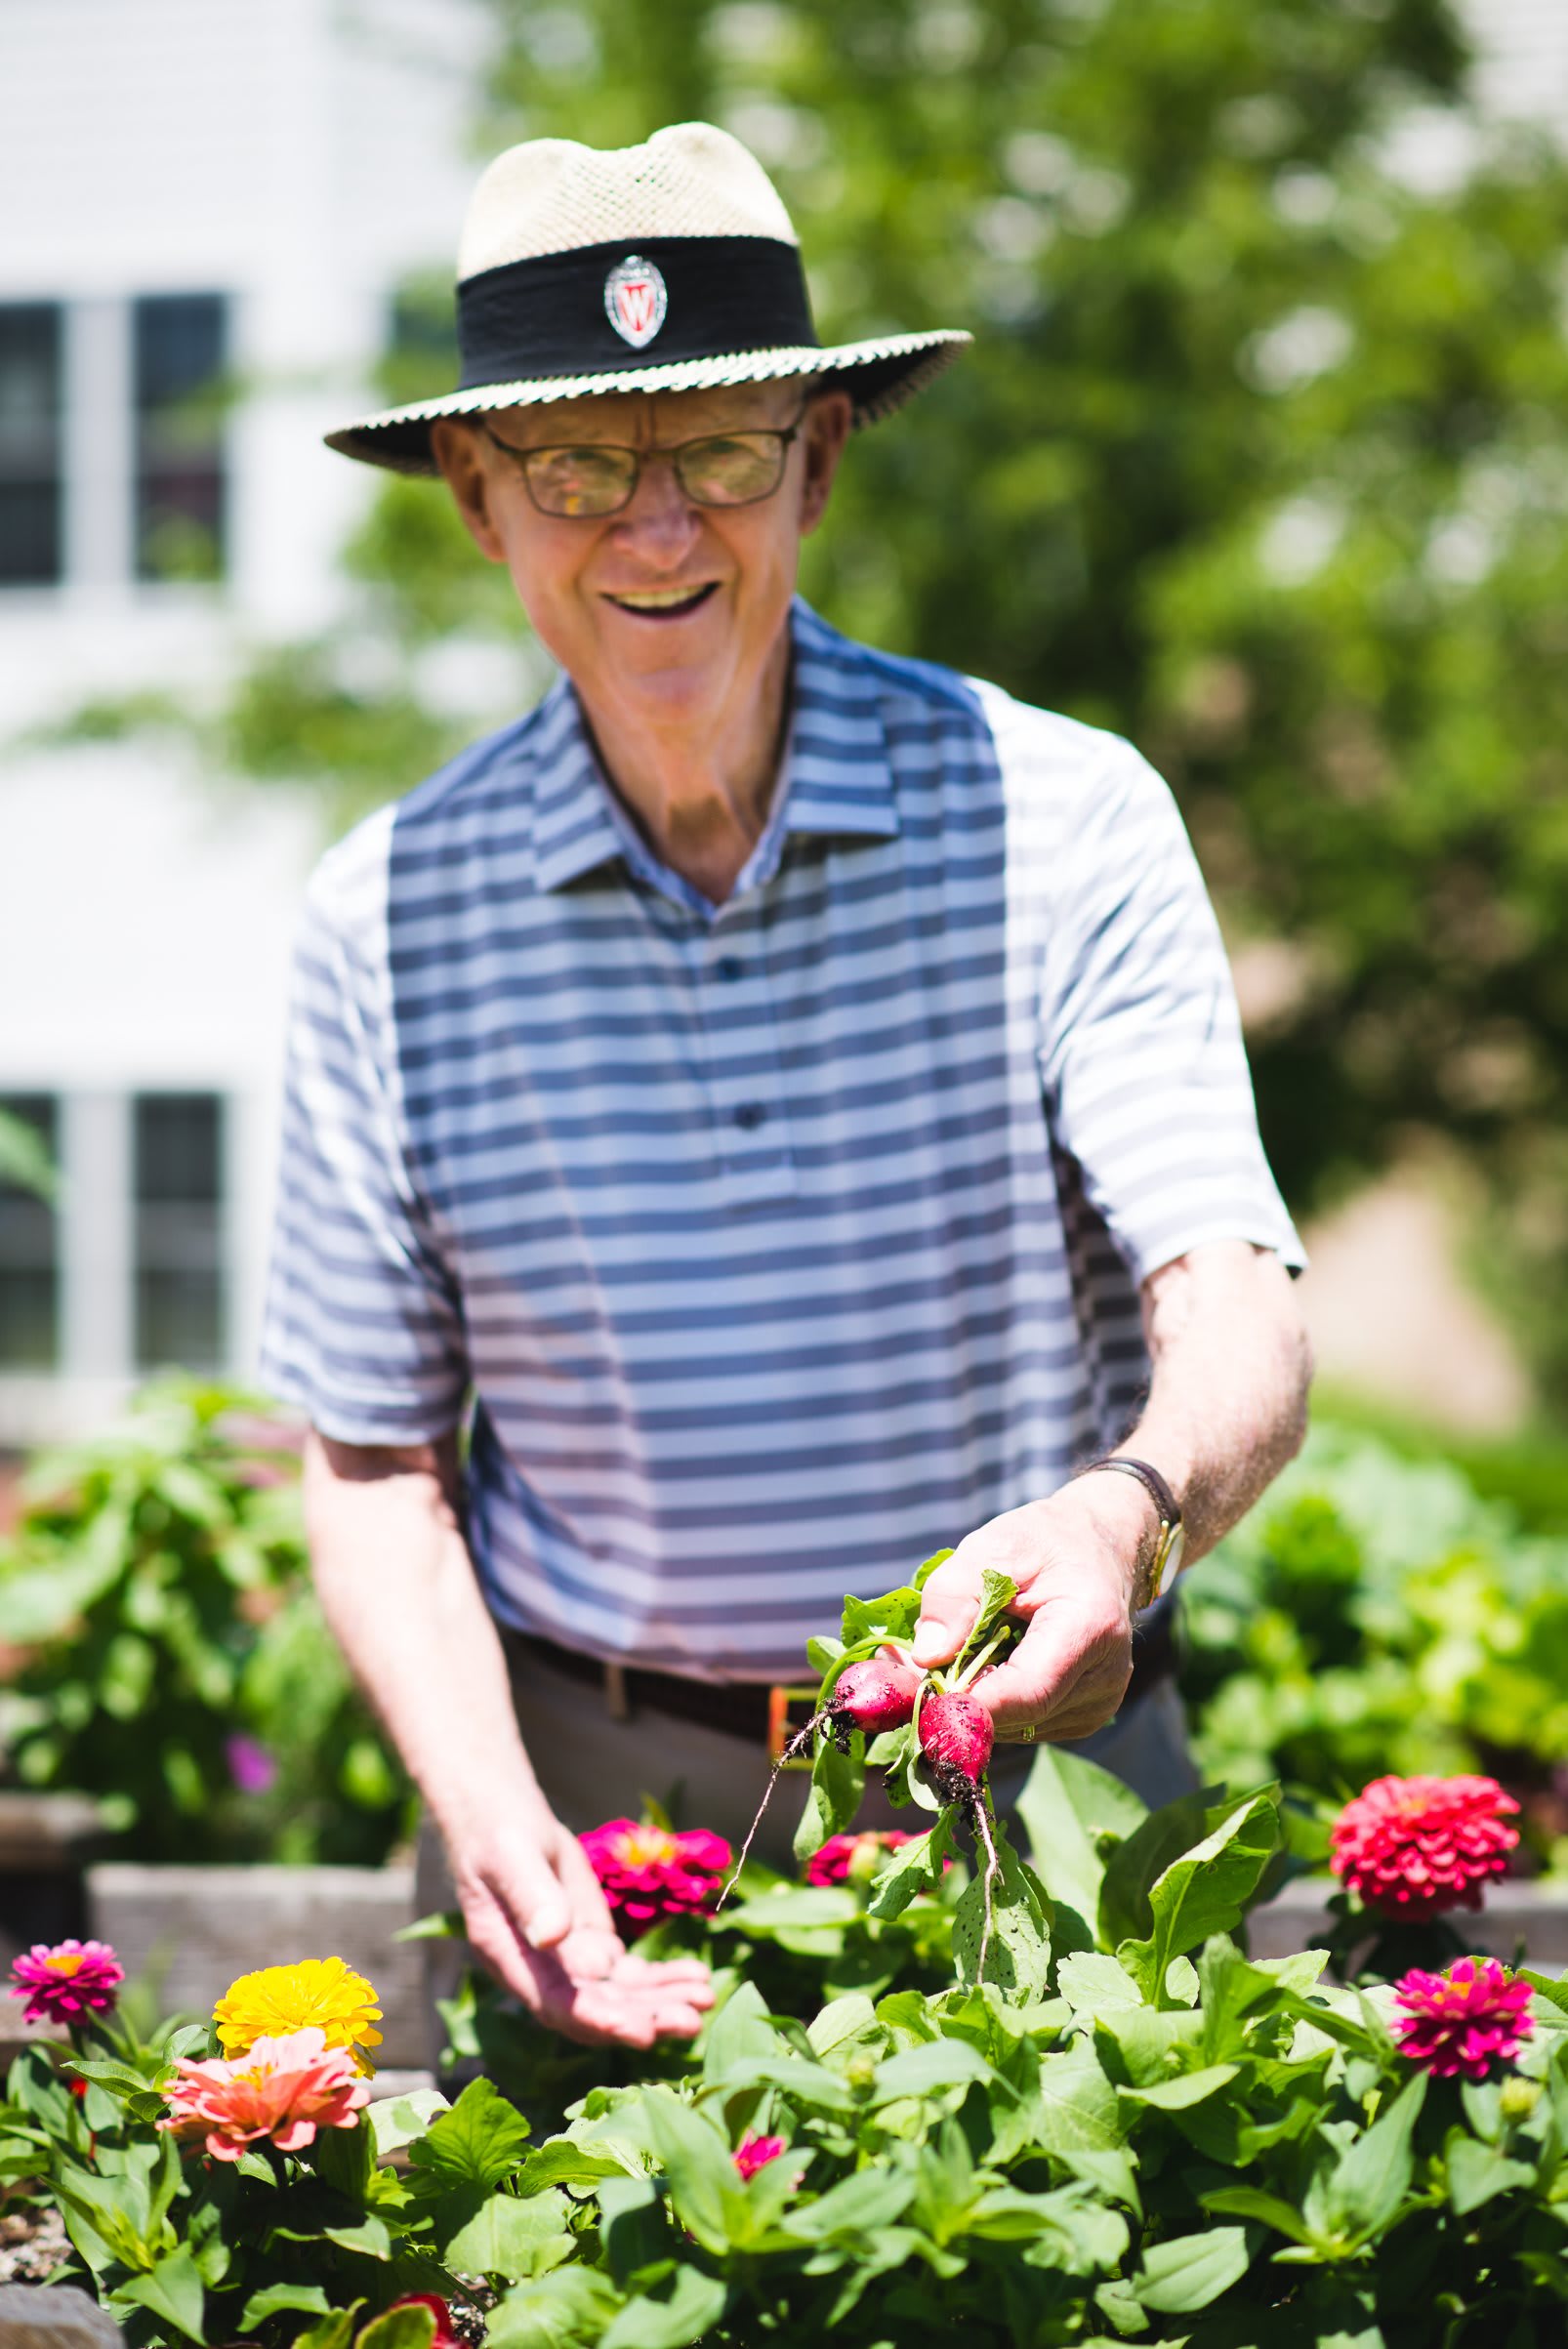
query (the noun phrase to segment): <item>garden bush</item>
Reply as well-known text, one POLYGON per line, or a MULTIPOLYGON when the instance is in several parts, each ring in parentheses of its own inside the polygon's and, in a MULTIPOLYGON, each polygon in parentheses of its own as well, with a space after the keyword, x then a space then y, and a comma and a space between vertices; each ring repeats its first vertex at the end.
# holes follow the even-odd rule
POLYGON ((1304 1451, 1247 1520, 1183 1583, 1184 1686, 1201 1764, 1212 1777, 1237 1783, 1279 1778, 1289 1790, 1339 1800, 1369 1778, 1385 1773, 1489 1771, 1523 1802, 1524 1852, 1531 1865, 1568 1869, 1568 1540, 1526 1534, 1506 1503, 1481 1499, 1461 1473, 1439 1461, 1411 1462, 1377 1440, 1330 1425, 1315 1427, 1304 1451))
POLYGON ((119 1856, 145 1861, 379 1863, 411 1823, 409 1785, 351 1682, 309 1590, 300 1508, 297 1447, 258 1404, 229 1390, 180 1380, 151 1387, 122 1425, 92 1442, 47 1454, 30 1468, 19 1529, 0 1548, 0 1641, 12 1652, 0 1708, 0 1739, 11 1782, 30 1789, 67 1788, 97 1796, 119 1856))

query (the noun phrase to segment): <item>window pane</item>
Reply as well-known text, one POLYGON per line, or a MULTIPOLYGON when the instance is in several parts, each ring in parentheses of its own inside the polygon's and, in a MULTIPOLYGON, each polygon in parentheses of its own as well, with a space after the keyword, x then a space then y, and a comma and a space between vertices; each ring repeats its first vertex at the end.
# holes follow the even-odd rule
POLYGON ((219 578, 224 570, 227 502, 223 440, 224 378, 227 356, 227 304, 222 296, 146 297, 134 306, 137 414, 136 544, 138 577, 156 580, 219 578))
MULTIPOLYGON (((59 1251, 58 1218, 52 1204, 7 1176, 0 1165, 0 1366, 9 1369, 55 1368, 59 1353, 59 1251)), ((30 1131, 50 1164, 56 1162, 58 1126, 57 1102, 44 1095, 0 1095, 0 1115, 30 1131)))
POLYGON ((176 1364, 207 1371, 223 1360, 224 1282, 222 1244, 223 1103, 211 1093, 140 1095, 135 1102, 136 1352, 140 1368, 176 1364))
POLYGON ((0 304, 0 585, 55 584, 62 576, 62 343, 61 307, 53 304, 0 304))

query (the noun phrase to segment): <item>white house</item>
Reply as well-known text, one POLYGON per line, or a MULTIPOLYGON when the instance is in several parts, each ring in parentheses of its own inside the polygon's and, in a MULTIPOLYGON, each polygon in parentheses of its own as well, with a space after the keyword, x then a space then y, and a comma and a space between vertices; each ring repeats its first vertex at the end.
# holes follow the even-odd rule
POLYGON ((56 1209, 0 1190, 0 1449, 95 1423, 146 1370, 172 1360, 243 1372, 252 1359, 269 1196, 286 958, 303 878, 319 847, 317 811, 284 792, 215 782, 161 737, 61 746, 27 738, 96 698, 214 683, 247 643, 307 634, 332 611, 335 553, 373 482, 320 447, 319 433, 361 404, 396 285, 412 268, 448 268, 473 171, 463 148, 482 23, 458 0, 9 0, 0 14, 0 1104, 41 1130, 62 1173, 56 1209), (201 410, 202 390, 219 381, 245 394, 201 410))
MULTIPOLYGON (((173 1359, 245 1376, 253 1359, 270 1191, 287 955, 300 890, 320 841, 312 804, 197 772, 191 756, 161 739, 46 741, 46 728, 96 698, 214 685, 248 644, 305 636, 334 610, 336 553, 373 481, 320 447, 319 433, 360 406, 396 285, 414 268, 449 267, 472 172, 462 142, 488 22, 473 0, 5 0, 0 10, 0 1106, 40 1130, 62 1172, 53 1208, 0 1185, 0 1452, 99 1423, 145 1372, 173 1359), (201 392, 218 381, 245 394, 201 412, 201 392)), ((1568 126, 1568 0, 1470 0, 1488 59, 1482 94, 1497 111, 1542 111, 1568 126)))

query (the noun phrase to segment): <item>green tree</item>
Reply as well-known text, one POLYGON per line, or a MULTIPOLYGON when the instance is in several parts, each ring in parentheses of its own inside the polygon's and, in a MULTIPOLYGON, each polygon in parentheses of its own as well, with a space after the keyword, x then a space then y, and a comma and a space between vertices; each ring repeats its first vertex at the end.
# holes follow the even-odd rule
MULTIPOLYGON (((1557 152, 1479 126, 1467 96, 1465 49, 1445 0, 495 0, 501 33, 482 144, 551 133, 612 146, 692 115, 733 127, 774 172, 801 227, 824 337, 932 323, 969 323, 978 343, 933 392, 853 448, 829 528, 808 550, 806 589, 835 622, 1132 735, 1174 781, 1233 938, 1283 941, 1273 1004, 1252 1039, 1265 1136, 1293 1204, 1305 1209, 1381 1164, 1416 1130, 1457 1137, 1496 1203, 1487 1238, 1558 1394, 1567 1391, 1568 977, 1551 947, 1567 917, 1568 360, 1561 324, 1568 175, 1557 152), (1464 161, 1436 192, 1397 166, 1413 117, 1425 123, 1428 160, 1463 142, 1464 161)), ((402 789, 456 731, 406 684, 380 696, 339 685, 330 644, 254 678, 230 718, 240 756, 402 789)), ((365 607, 410 678, 433 638, 517 628, 434 491, 392 481, 351 555, 365 607)), ((431 353, 417 390, 448 381, 431 353)))

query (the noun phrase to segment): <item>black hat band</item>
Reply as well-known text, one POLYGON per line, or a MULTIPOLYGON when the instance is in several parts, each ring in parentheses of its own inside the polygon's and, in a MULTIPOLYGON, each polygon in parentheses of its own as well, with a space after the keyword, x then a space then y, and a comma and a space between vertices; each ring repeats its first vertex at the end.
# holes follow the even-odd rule
POLYGON ((462 390, 559 376, 588 375, 728 356, 777 348, 819 348, 798 248, 779 239, 736 235, 619 240, 510 263, 475 274, 459 284, 457 298, 462 390), (618 330, 611 317, 616 296, 611 275, 633 261, 651 264, 655 295, 621 310, 633 331, 618 330))

